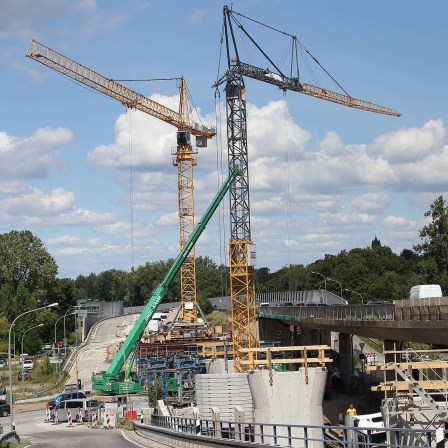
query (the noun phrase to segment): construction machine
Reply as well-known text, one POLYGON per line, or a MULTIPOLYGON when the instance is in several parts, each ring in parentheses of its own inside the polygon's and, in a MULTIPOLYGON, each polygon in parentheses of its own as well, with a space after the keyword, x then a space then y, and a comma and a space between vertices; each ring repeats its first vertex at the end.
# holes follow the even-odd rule
POLYGON ((197 241, 223 198, 229 189, 229 186, 236 180, 240 173, 239 169, 235 166, 218 191, 216 195, 177 256, 163 280, 156 288, 130 332, 112 361, 107 371, 98 373, 92 376, 92 389, 111 394, 136 393, 143 390, 141 383, 135 372, 131 372, 134 363, 135 355, 135 351, 139 342, 147 327, 149 322, 159 306, 167 295, 169 286, 197 241), (128 367, 123 371, 121 370, 128 361, 128 367))

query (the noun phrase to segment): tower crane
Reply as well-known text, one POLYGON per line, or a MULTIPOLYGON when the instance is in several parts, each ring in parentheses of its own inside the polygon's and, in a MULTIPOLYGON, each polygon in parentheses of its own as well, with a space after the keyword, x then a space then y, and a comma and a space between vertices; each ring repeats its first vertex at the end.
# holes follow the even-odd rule
POLYGON ((287 76, 282 72, 248 33, 235 15, 243 16, 224 5, 223 12, 223 30, 226 49, 227 69, 222 77, 212 86, 216 88, 223 84, 226 96, 228 155, 229 170, 236 166, 240 169, 241 174, 229 189, 231 226, 229 248, 231 307, 232 318, 231 325, 234 351, 238 352, 234 365, 235 371, 241 372, 254 367, 250 365, 248 351, 242 352, 241 348, 256 348, 259 344, 256 328, 256 306, 255 275, 256 254, 251 235, 249 193, 249 179, 247 145, 247 129, 245 87, 244 77, 248 77, 274 85, 284 91, 292 91, 312 96, 349 107, 386 115, 401 116, 397 111, 323 88, 301 82, 299 76, 297 52, 297 38, 282 31, 279 32, 292 38, 291 75, 287 76), (273 69, 264 69, 242 62, 239 56, 233 24, 242 31, 269 62, 273 69), (293 77, 292 70, 295 62, 297 72, 293 77))
MULTIPOLYGON (((207 146, 207 140, 213 137, 216 133, 214 128, 205 126, 190 120, 186 84, 184 78, 180 78, 179 89, 180 95, 179 112, 170 109, 72 60, 36 41, 31 40, 26 56, 94 90, 119 101, 127 108, 136 109, 177 127, 177 148, 171 152, 174 156, 173 163, 178 169, 179 238, 181 250, 188 239, 194 228, 193 166, 197 165, 194 156, 198 151, 191 145, 191 135, 196 136, 196 146, 201 148, 207 146)), ((195 251, 193 247, 180 269, 181 283, 181 305, 178 317, 185 322, 197 322, 198 310, 196 294, 195 251)))

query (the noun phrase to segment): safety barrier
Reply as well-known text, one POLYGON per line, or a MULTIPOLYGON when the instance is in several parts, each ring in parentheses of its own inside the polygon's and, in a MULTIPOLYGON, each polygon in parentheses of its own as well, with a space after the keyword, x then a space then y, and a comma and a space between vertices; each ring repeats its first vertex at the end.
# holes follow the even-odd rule
POLYGON ((54 407, 53 414, 53 424, 59 424, 58 415, 57 409, 55 408, 54 407))
POLYGON ((83 424, 83 418, 82 414, 81 409, 79 406, 77 409, 77 420, 79 424, 83 424))
POLYGON ((305 446, 336 446, 340 448, 353 448, 355 444, 367 448, 372 448, 380 446, 384 448, 397 448, 438 447, 440 442, 447 436, 446 432, 433 429, 397 428, 385 428, 382 441, 378 442, 378 428, 362 428, 352 427, 270 424, 236 421, 210 420, 200 420, 198 429, 198 421, 192 418, 168 417, 152 415, 151 425, 145 425, 134 422, 135 431, 140 435, 152 441, 168 444, 172 447, 197 448, 222 445, 228 448, 235 447, 260 445, 267 446, 290 446, 294 447, 305 446), (363 442, 359 443, 361 436, 363 442))
MULTIPOLYGON (((72 423, 72 419, 71 412, 68 408, 67 410, 67 415, 68 425, 66 426, 71 427, 73 427, 72 423)), ((57 412, 56 413, 57 415, 57 412)))
POLYGON ((92 412, 91 417, 91 427, 93 428, 97 428, 97 417, 95 412, 92 412))
POLYGON ((51 412, 48 402, 46 405, 46 415, 45 422, 50 422, 51 420, 51 412))

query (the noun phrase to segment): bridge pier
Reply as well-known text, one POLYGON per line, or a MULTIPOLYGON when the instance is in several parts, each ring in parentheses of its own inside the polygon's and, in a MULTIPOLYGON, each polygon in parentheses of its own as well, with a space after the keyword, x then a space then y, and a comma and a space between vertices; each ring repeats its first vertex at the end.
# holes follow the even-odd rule
POLYGON ((353 350, 352 335, 345 333, 339 333, 339 365, 341 378, 344 382, 346 388, 351 384, 353 365, 353 350))

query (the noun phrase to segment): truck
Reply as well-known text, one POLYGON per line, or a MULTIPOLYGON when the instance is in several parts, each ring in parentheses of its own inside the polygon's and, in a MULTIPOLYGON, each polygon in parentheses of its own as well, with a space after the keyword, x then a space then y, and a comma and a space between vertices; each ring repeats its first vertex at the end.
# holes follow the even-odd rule
POLYGON ((160 304, 167 295, 169 286, 176 275, 179 271, 184 261, 197 241, 223 198, 229 189, 231 183, 240 173, 240 169, 235 165, 220 188, 199 222, 195 227, 190 236, 180 251, 163 280, 155 289, 145 307, 112 361, 107 371, 96 373, 92 376, 92 389, 99 391, 105 394, 113 394, 136 393, 143 391, 143 387, 136 373, 131 371, 134 362, 136 350, 139 342, 160 304), (127 361, 128 366, 126 370, 121 370, 127 361))
POLYGON ((431 285, 417 285, 412 287, 409 295, 409 299, 429 298, 438 297, 442 297, 442 293, 441 286, 437 284, 433 284, 431 285))
POLYGON ((351 428, 347 430, 347 448, 357 448, 360 446, 367 446, 374 448, 383 446, 386 441, 386 432, 384 429, 384 424, 381 412, 378 413, 359 415, 345 417, 345 425, 351 428))

